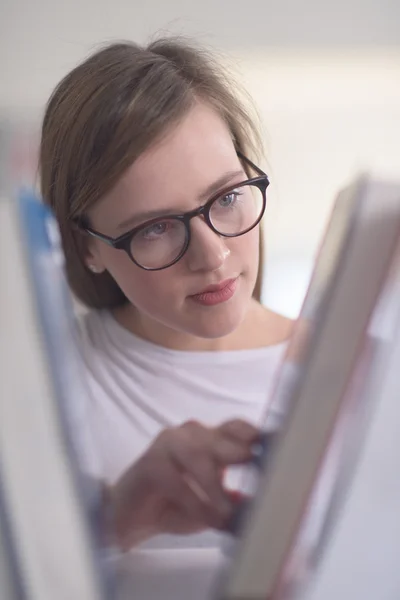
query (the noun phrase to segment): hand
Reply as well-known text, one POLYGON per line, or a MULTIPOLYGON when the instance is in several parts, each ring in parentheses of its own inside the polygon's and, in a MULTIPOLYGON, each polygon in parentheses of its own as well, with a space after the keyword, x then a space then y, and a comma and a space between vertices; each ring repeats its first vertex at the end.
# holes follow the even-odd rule
POLYGON ((247 462, 252 457, 252 447, 259 437, 259 431, 244 421, 234 420, 214 428, 206 427, 195 421, 188 422, 178 427, 164 430, 136 463, 132 465, 110 491, 110 498, 115 534, 119 545, 125 550, 146 539, 160 533, 188 534, 208 528, 224 529, 232 515, 235 503, 223 486, 223 472, 227 466, 247 462))

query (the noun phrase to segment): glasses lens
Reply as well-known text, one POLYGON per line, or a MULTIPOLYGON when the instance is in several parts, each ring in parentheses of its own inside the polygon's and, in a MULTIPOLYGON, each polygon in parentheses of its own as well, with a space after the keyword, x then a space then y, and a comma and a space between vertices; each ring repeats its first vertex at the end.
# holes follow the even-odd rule
POLYGON ((262 191, 255 185, 244 185, 232 190, 215 200, 211 207, 209 215, 211 223, 216 230, 223 235, 239 235, 252 229, 258 221, 262 213, 264 204, 263 195, 262 191))
POLYGON ((149 269, 157 269, 165 267, 171 264, 178 258, 187 242, 187 233, 186 228, 183 222, 177 219, 166 219, 158 220, 138 231, 131 240, 131 253, 136 262, 143 267, 149 269))

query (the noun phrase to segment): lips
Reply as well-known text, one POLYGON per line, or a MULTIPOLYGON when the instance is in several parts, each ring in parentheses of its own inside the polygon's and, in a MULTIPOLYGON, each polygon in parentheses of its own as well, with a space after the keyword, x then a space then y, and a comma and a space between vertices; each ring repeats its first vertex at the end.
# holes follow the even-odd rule
POLYGON ((234 282, 236 278, 231 278, 220 282, 220 283, 215 284, 211 285, 199 292, 195 294, 193 294, 193 296, 197 296, 208 293, 218 292, 222 290, 234 282))
POLYGON ((199 293, 189 296, 189 299, 203 306, 213 306, 230 300, 234 295, 236 291, 237 283, 238 278, 231 278, 209 286, 199 293))

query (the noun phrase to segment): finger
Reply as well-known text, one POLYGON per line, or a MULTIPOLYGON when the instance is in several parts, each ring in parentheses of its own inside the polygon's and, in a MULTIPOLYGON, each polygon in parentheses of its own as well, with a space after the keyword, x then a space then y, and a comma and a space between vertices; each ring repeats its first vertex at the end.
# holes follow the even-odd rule
POLYGON ((209 511, 224 518, 230 514, 232 510, 232 505, 223 487, 219 468, 211 458, 201 457, 191 462, 187 467, 192 488, 208 507, 209 511))
POLYGON ((166 496, 171 504, 176 506, 182 512, 182 520, 191 529, 200 529, 209 527, 214 528, 221 528, 230 517, 234 508, 229 502, 225 511, 220 511, 210 499, 208 494, 193 476, 187 473, 178 471, 174 465, 170 472, 166 471, 166 479, 164 485, 166 492, 166 496), (174 487, 169 486, 170 480, 174 480, 174 487))
MULTIPOLYGON (((163 461, 159 461, 159 467, 152 470, 152 486, 161 500, 179 508, 182 513, 182 518, 186 515, 185 522, 189 523, 193 527, 197 527, 201 525, 204 527, 216 527, 220 525, 221 519, 214 509, 207 500, 204 494, 200 491, 200 487, 195 485, 191 479, 172 461, 165 455, 163 461)), ((173 511, 165 511, 172 514, 173 511)), ((168 521, 165 526, 168 527, 168 521)))
POLYGON ((211 514, 219 515, 224 518, 231 513, 231 505, 224 492, 219 467, 216 463, 211 451, 212 439, 211 431, 201 427, 197 428, 193 427, 180 428, 176 433, 170 445, 169 449, 172 459, 186 474, 193 490, 207 507, 211 514))
POLYGON ((214 438, 213 450, 216 458, 222 466, 226 466, 246 462, 252 459, 254 446, 260 438, 261 434, 257 428, 243 420, 237 419, 225 423, 213 430, 214 438))
POLYGON ((223 437, 219 434, 216 434, 215 438, 211 447, 215 462, 218 463, 219 467, 225 467, 231 465, 238 465, 247 462, 252 459, 253 454, 252 451, 253 445, 223 437))
POLYGON ((225 423, 214 429, 223 435, 239 442, 246 444, 251 444, 256 442, 261 434, 260 429, 243 420, 239 419, 234 419, 225 423))
POLYGON ((222 501, 225 508, 221 509, 220 505, 217 505, 210 500, 210 497, 200 485, 197 480, 190 475, 185 475, 184 477, 188 486, 200 504, 195 506, 194 502, 191 506, 183 505, 184 509, 191 515, 193 524, 196 522, 196 518, 199 519, 202 524, 212 528, 220 529, 230 518, 234 509, 233 504, 226 501, 224 497, 222 501))
MULTIPOLYGON (((211 518, 201 501, 190 489, 175 466, 165 461, 162 470, 153 469, 150 476, 140 477, 141 500, 138 504, 134 499, 138 494, 127 493, 119 493, 120 501, 114 506, 116 517, 114 523, 115 534, 119 544, 123 550, 127 550, 133 545, 156 534, 163 533, 187 532, 199 530, 212 526, 218 528, 219 522, 211 518)), ((145 471, 149 476, 150 461, 145 466, 145 471)), ((126 491, 133 491, 127 486, 126 491)))

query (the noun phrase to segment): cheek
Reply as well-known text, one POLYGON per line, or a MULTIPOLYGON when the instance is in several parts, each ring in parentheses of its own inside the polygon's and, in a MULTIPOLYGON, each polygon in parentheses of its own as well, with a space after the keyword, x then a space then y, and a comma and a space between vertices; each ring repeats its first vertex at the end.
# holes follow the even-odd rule
POLYGON ((256 229, 242 236, 230 240, 229 248, 234 259, 239 262, 240 261, 242 267, 249 273, 257 272, 259 257, 259 230, 256 229))
POLYGON ((153 306, 159 304, 161 298, 164 305, 173 290, 173 279, 167 271, 150 272, 137 267, 131 260, 125 252, 106 247, 102 252, 102 260, 104 265, 131 303, 138 308, 153 306))

